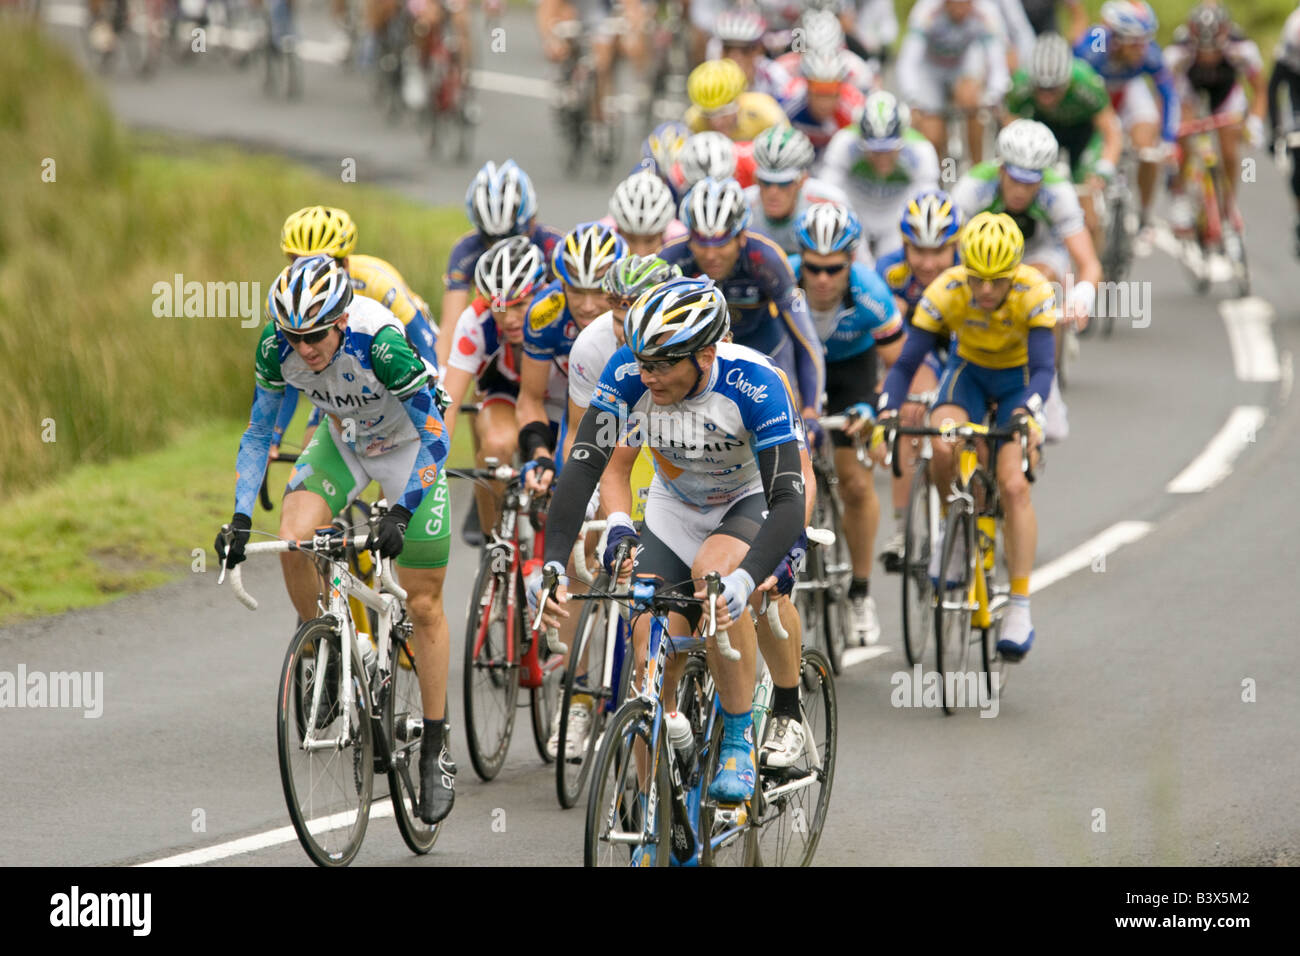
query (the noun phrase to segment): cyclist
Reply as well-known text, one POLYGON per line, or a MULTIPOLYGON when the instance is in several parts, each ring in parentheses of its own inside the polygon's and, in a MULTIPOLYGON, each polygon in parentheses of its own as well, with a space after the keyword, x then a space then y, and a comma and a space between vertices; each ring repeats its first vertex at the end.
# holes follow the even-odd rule
MULTIPOLYGON (((690 581, 714 570, 724 574, 717 619, 742 657, 738 663, 721 659, 710 645, 709 661, 723 708, 723 740, 718 758, 720 770, 709 789, 710 799, 737 805, 753 795, 755 775, 751 708, 755 681, 755 627, 743 609, 785 557, 802 532, 806 518, 802 431, 786 379, 761 353, 721 340, 728 327, 728 303, 709 280, 682 278, 668 282, 641 296, 629 311, 625 325, 626 344, 608 362, 578 429, 573 453, 547 517, 546 567, 560 570, 582 520, 582 503, 605 473, 610 508, 607 567, 619 542, 627 539, 637 546, 636 571, 661 578, 677 594, 704 593, 690 581), (632 497, 626 487, 640 444, 649 444, 657 464, 639 535, 628 516, 632 497), (677 423, 668 428, 650 427, 621 440, 607 420, 629 422, 631 412, 677 423)), ((803 740, 799 702, 799 647, 793 630, 788 641, 773 640, 765 619, 759 627, 759 643, 774 677, 773 734, 764 744, 769 765, 787 765, 802 752, 803 740)), ((668 618, 674 634, 696 626, 702 609, 690 604, 668 618)), ((563 588, 546 610, 552 623, 567 617, 563 588)), ((783 596, 782 620, 797 628, 798 616, 783 596)), ((643 649, 647 622, 643 615, 633 637, 643 649)), ((664 687, 675 686, 670 672, 664 687)))
MULTIPOLYGON (((992 402, 997 404, 997 427, 1027 418, 1031 428, 1031 455, 1036 458, 1041 436, 1040 413, 1054 375, 1054 351, 1051 330, 1056 314, 1055 291, 1041 273, 1022 262, 1024 243, 1018 227, 1007 214, 981 213, 969 221, 961 233, 961 264, 948 269, 924 291, 901 355, 887 375, 880 401, 880 421, 890 421, 906 396, 910 380, 926 355, 953 334, 956 339, 956 355, 939 383, 939 396, 930 414, 931 422, 982 422, 992 402)), ((1010 603, 996 649, 1009 660, 1020 660, 1035 640, 1029 604, 1029 580, 1036 548, 1037 524, 1018 443, 1007 442, 998 451, 995 467, 1005 519, 1005 553, 1011 581, 1010 603)), ((930 475, 940 489, 950 488, 954 477, 955 456, 948 442, 934 441, 930 475)), ((929 573, 937 580, 942 542, 934 542, 929 573)), ((879 444, 874 450, 878 461, 883 461, 885 448, 879 444)), ((965 560, 959 544, 957 561, 965 560)))
POLYGON ((440 362, 445 364, 454 334, 455 326, 469 301, 469 291, 478 258, 499 239, 523 233, 549 257, 561 238, 561 233, 536 221, 537 199, 530 177, 512 160, 508 160, 500 166, 489 160, 478 172, 467 190, 465 203, 468 217, 474 228, 457 239, 450 254, 444 284, 438 353, 440 362))
POLYGON ((901 240, 895 228, 909 197, 918 190, 938 188, 940 173, 938 155, 926 138, 910 127, 909 109, 888 92, 880 91, 868 96, 858 123, 835 134, 823 155, 820 175, 821 180, 846 192, 864 229, 860 258, 882 257, 899 248, 901 240))
POLYGON ((1058 34, 1048 33, 1038 37, 1026 68, 1016 71, 1004 105, 1010 115, 1036 120, 1048 127, 1067 154, 1073 181, 1080 196, 1086 224, 1097 248, 1102 244, 1101 225, 1096 205, 1103 197, 1105 183, 1114 175, 1123 147, 1122 128, 1099 75, 1084 61, 1074 56, 1068 42, 1058 34))
POLYGON ((654 173, 647 169, 632 174, 616 187, 609 204, 610 215, 600 220, 603 225, 615 227, 627 246, 629 254, 647 256, 657 252, 666 240, 685 234, 685 228, 675 217, 676 206, 671 189, 654 173))
MULTIPOLYGON (((408 342, 422 359, 429 363, 436 382, 438 374, 437 335, 430 321, 431 311, 426 302, 412 291, 401 275, 391 264, 380 258, 353 253, 357 240, 357 230, 354 222, 346 211, 333 207, 307 206, 291 214, 282 227, 280 247, 291 263, 302 257, 323 254, 337 259, 347 273, 354 293, 378 301, 395 314, 404 324, 408 342)), ((298 401, 298 389, 287 387, 275 427, 269 456, 272 461, 277 458, 282 437, 293 417, 298 401)), ((309 442, 314 429, 320 422, 320 410, 313 409, 303 441, 304 448, 309 442)))
MULTIPOLYGON (((377 301, 354 295, 346 270, 332 257, 321 255, 301 258, 276 277, 267 300, 268 321, 256 349, 256 382, 250 422, 240 441, 233 537, 228 546, 219 534, 215 551, 228 568, 244 560, 253 506, 266 468, 272 428, 285 386, 294 385, 327 414, 328 427, 318 429, 295 468, 283 502, 280 537, 295 540, 308 538, 343 510, 374 479, 392 505, 374 531, 380 556, 398 559, 400 585, 408 592, 407 610, 414 627, 414 647, 425 718, 421 749, 419 815, 427 824, 441 821, 453 808, 455 767, 450 758, 444 731, 449 638, 441 597, 449 549, 448 495, 443 466, 449 449, 427 366, 409 345, 400 321, 377 301)), ((320 578, 307 555, 287 552, 281 560, 287 589, 301 620, 317 618, 320 578)))
POLYGON ((742 6, 722 11, 714 21, 713 30, 721 46, 721 56, 737 63, 745 73, 748 91, 768 94, 780 103, 793 78, 785 68, 766 56, 762 40, 767 25, 757 9, 742 6))
POLYGON ((717 284, 732 314, 731 326, 736 342, 768 355, 794 385, 802 415, 810 421, 818 416, 824 384, 823 351, 787 257, 777 244, 759 233, 746 231, 751 217, 742 189, 736 181, 705 179, 692 188, 683 201, 681 214, 690 234, 666 244, 660 254, 664 260, 681 268, 685 276, 706 276, 717 284))
MULTIPOLYGON (((1279 138, 1297 127, 1297 115, 1300 111, 1300 7, 1286 18, 1275 54, 1275 61, 1268 85, 1269 119, 1273 140, 1284 147, 1286 141, 1279 138), (1284 86, 1287 90, 1292 115, 1284 119, 1281 115, 1278 95, 1284 86)), ((1300 163, 1296 159, 1296 150, 1286 147, 1290 160, 1290 186, 1296 204, 1295 253, 1300 257, 1300 163)))
POLYGON ((736 142, 748 142, 769 126, 788 124, 787 115, 774 98, 764 93, 746 92, 746 78, 743 70, 734 61, 722 59, 703 62, 688 77, 687 91, 691 104, 683 118, 692 132, 718 131, 736 142))
POLYGON ((754 142, 754 157, 757 165, 755 185, 746 189, 745 196, 751 211, 753 228, 772 238, 788 256, 799 251, 796 235, 796 223, 800 214, 813 203, 831 201, 847 203, 847 197, 843 191, 808 175, 816 156, 812 144, 804 133, 792 127, 775 127, 763 132, 754 142))
POLYGON ((975 111, 999 103, 1010 85, 1002 14, 992 0, 918 0, 909 15, 907 32, 900 48, 897 66, 900 96, 916 113, 916 128, 925 135, 937 152, 945 151, 948 136, 945 109, 949 104, 966 115, 969 155, 977 163, 982 155, 983 129, 975 111))
POLYGON ((1159 165, 1152 157, 1153 150, 1172 156, 1180 113, 1174 80, 1154 39, 1158 24, 1156 16, 1148 4, 1139 0, 1107 0, 1100 9, 1101 25, 1090 30, 1075 43, 1074 54, 1089 63, 1103 79, 1126 134, 1139 151, 1138 182, 1143 240, 1149 241, 1151 234, 1150 213, 1159 165), (1146 76, 1151 77, 1161 97, 1163 116, 1157 109, 1150 90, 1145 81, 1146 76))
MULTIPOLYGON (((844 509, 842 530, 847 538, 852 565, 849 593, 852 629, 859 643, 876 644, 881 631, 875 605, 869 591, 874 542, 879 520, 879 505, 869 470, 858 461, 851 436, 874 418, 878 357, 886 369, 892 366, 902 347, 904 324, 887 286, 869 266, 851 261, 862 230, 855 214, 843 203, 828 202, 811 205, 799 216, 796 235, 801 254, 791 257, 791 265, 807 297, 809 310, 826 351, 826 409, 829 414, 849 414, 860 419, 845 432, 833 431, 834 462, 844 509)), ((809 431, 811 445, 825 439, 809 431)))
POLYGON ((678 165, 684 190, 688 190, 704 178, 724 179, 735 178, 745 189, 754 183, 756 168, 752 142, 736 143, 715 130, 691 135, 680 153, 678 165))
MULTIPOLYGON (((513 460, 519 428, 515 414, 519 389, 525 314, 534 294, 545 283, 546 261, 540 249, 522 235, 498 241, 478 261, 475 268, 476 297, 458 319, 444 383, 451 402, 446 418, 449 444, 453 438, 460 404, 472 380, 476 386, 480 412, 473 418, 478 466, 485 467, 487 457, 506 464, 513 460)), ((496 525, 500 495, 489 488, 478 486, 475 490, 480 528, 489 529, 496 525)))
POLYGON ((810 50, 799 55, 800 76, 791 83, 785 105, 791 124, 807 136, 819 156, 838 130, 851 126, 862 109, 865 98, 861 91, 848 80, 847 50, 823 51, 810 50))
MULTIPOLYGON (((1262 58, 1257 43, 1242 34, 1223 7, 1203 2, 1194 7, 1185 23, 1175 31, 1174 40, 1164 51, 1164 61, 1175 79, 1183 121, 1197 120, 1197 106, 1202 96, 1206 99, 1210 115, 1235 117, 1236 121, 1217 130, 1225 169, 1237 170, 1243 115, 1247 142, 1256 147, 1263 146, 1265 109, 1268 100, 1262 58), (1248 113, 1243 78, 1252 86, 1252 95, 1248 113)), ((1190 200, 1184 193, 1186 165, 1189 157, 1185 154, 1170 182, 1170 224, 1176 232, 1188 233, 1193 229, 1194 211, 1190 200)), ((1235 199, 1237 175, 1227 175, 1223 180, 1237 229, 1242 227, 1235 199)))
POLYGON ((1021 0, 1025 14, 1034 33, 1039 36, 1055 33, 1074 38, 1082 35, 1086 30, 1088 23, 1088 13, 1082 0, 1021 0), (1061 30, 1059 24, 1059 9, 1063 4, 1068 10, 1069 25, 1065 31, 1061 30))
MULTIPOLYGON (((806 67, 802 65, 803 57, 809 54, 828 58, 836 53, 843 69, 842 80, 858 92, 865 93, 879 85, 879 76, 875 67, 846 46, 847 38, 842 22, 833 11, 810 8, 803 13, 800 21, 801 41, 794 50, 779 57, 777 61, 792 78, 808 75, 806 67)), ((787 90, 778 98, 787 101, 793 98, 794 92, 787 90)), ((787 112, 790 105, 786 102, 787 112)))
MULTIPOLYGON (((877 271, 893 295, 898 309, 910 329, 915 308, 926 288, 944 271, 958 264, 957 243, 962 221, 960 209, 945 191, 927 190, 917 194, 908 202, 900 221, 902 247, 876 262, 877 271)), ((893 478, 892 503, 895 531, 885 546, 882 556, 886 570, 894 573, 901 570, 904 546, 904 513, 909 493, 914 460, 912 455, 904 455, 899 463, 901 477, 893 478)), ((919 395, 934 391, 948 359, 947 343, 941 343, 940 347, 926 356, 917 369, 910 385, 910 394, 919 395)), ((923 409, 915 403, 904 403, 900 414, 903 425, 914 426, 922 424, 923 409)))
POLYGON ((672 191, 675 206, 685 192, 677 159, 691 134, 683 121, 661 123, 651 132, 642 145, 642 157, 628 175, 645 170, 653 171, 672 191))

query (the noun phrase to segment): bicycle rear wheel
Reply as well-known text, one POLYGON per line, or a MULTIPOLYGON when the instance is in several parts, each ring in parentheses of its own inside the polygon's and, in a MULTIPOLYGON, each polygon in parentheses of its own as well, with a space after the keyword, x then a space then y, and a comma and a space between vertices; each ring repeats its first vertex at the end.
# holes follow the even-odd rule
POLYGON ((902 574, 903 640, 908 664, 914 666, 920 663, 934 623, 933 608, 934 591, 928 575, 931 542, 931 530, 937 496, 928 478, 928 459, 918 459, 913 475, 906 513, 902 574))
POLYGON ((975 551, 970 513, 961 504, 952 503, 945 526, 940 572, 936 587, 935 622, 937 670, 941 684, 944 714, 952 714, 956 708, 955 692, 961 673, 965 671, 970 637, 972 610, 969 605, 971 586, 975 572, 975 551), (960 540, 964 543, 966 560, 959 562, 955 544, 960 540))
MULTIPOLYGON (((507 604, 508 572, 494 573, 492 567, 492 551, 486 551, 482 559, 468 613, 463 680, 466 733, 471 762, 477 774, 486 782, 499 773, 508 751, 514 725, 519 687, 519 643, 523 636, 524 620, 518 600, 513 607, 507 604), (508 628, 514 628, 514 641, 508 642, 508 628)), ((516 594, 522 598, 521 585, 516 594)))
POLYGON ((551 728, 554 724, 556 713, 563 691, 564 671, 558 664, 549 667, 543 662, 541 666, 543 674, 541 686, 529 688, 529 706, 534 743, 539 754, 545 764, 550 764, 555 760, 547 750, 551 728))
POLYGON ((385 731, 393 749, 389 773, 390 794, 399 831, 412 852, 422 855, 428 853, 440 833, 440 824, 428 825, 421 820, 417 811, 419 792, 418 766, 423 744, 423 709, 416 665, 408 642, 394 635, 390 647, 390 665, 391 681, 384 711, 385 731))
POLYGON ((668 755, 663 732, 657 742, 653 738, 653 713, 648 703, 639 700, 627 702, 615 715, 596 759, 588 804, 584 843, 584 866, 668 866, 671 824, 668 755))
POLYGON ((291 821, 305 852, 320 866, 346 866, 357 856, 366 831, 373 789, 374 759, 371 717, 372 707, 360 656, 354 647, 351 696, 356 706, 343 707, 344 697, 340 692, 341 668, 335 662, 341 660, 341 638, 331 619, 318 618, 301 625, 290 643, 282 668, 277 705, 277 737, 282 785, 291 821), (327 744, 341 738, 346 727, 352 739, 342 747, 327 744), (304 748, 306 733, 314 723, 314 748, 304 748))
POLYGON ((836 695, 829 660, 817 649, 806 649, 802 655, 800 695, 806 737, 804 755, 790 768, 762 768, 756 793, 755 824, 757 831, 755 864, 761 866, 809 866, 813 860, 826 819, 835 769, 838 739, 836 695))
POLYGON ((830 484, 824 477, 819 477, 817 502, 815 506, 815 526, 832 529, 836 538, 828 549, 820 549, 824 566, 822 579, 829 585, 824 592, 824 644, 827 655, 835 674, 840 673, 850 619, 848 594, 852 576, 852 563, 842 518, 842 510, 830 484))
MULTIPOLYGON (((576 805, 591 768, 596 746, 609 714, 606 708, 616 690, 601 684, 608 651, 606 630, 610 605, 605 601, 586 601, 576 631, 575 645, 564 680, 563 695, 561 702, 556 772, 557 797, 561 807, 567 809, 576 805), (590 712, 586 738, 577 748, 573 757, 567 756, 570 727, 569 715, 575 696, 587 698, 590 712)), ((608 574, 601 574, 594 586, 597 591, 609 589, 608 574)), ((616 672, 612 677, 617 685, 619 676, 616 672)))

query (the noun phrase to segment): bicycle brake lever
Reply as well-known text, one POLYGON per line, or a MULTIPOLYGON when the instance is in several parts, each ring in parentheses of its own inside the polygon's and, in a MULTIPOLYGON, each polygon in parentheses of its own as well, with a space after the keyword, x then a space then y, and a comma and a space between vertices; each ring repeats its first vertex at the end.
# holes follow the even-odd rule
POLYGON ((734 649, 730 643, 727 631, 718 629, 716 619, 716 600, 721 591, 721 578, 717 571, 709 573, 706 577, 706 599, 709 617, 709 632, 714 637, 719 651, 725 659, 738 662, 741 658, 740 652, 734 649))

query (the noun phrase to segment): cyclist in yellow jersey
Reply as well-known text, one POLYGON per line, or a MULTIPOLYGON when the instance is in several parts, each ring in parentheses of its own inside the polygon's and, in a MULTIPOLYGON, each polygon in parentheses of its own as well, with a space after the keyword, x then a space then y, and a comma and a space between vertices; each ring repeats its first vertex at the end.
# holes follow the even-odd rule
POLYGON ((712 131, 722 132, 734 142, 749 142, 766 129, 778 125, 788 125, 788 117, 778 102, 766 93, 746 92, 747 79, 742 68, 732 60, 723 59, 704 62, 692 71, 688 79, 688 95, 693 105, 686 111, 684 120, 693 133, 712 131))
MULTIPOLYGON (((945 270, 926 290, 917 307, 904 349, 887 377, 880 399, 881 421, 896 415, 916 370, 928 351, 955 334, 956 351, 939 383, 936 403, 930 414, 931 424, 982 422, 991 403, 996 403, 999 428, 1025 417, 1032 424, 1030 453, 1036 460, 1042 433, 1042 409, 1055 374, 1053 329, 1059 308, 1053 288, 1037 270, 1022 263, 1025 239, 1009 215, 984 212, 972 218, 961 233, 961 264, 945 270)), ((1036 549, 1037 525, 1018 443, 1005 443, 998 452, 996 473, 1005 516, 1005 549, 1011 580, 1011 599, 997 650, 1009 660, 1019 660, 1030 648, 1035 637, 1029 611, 1029 579, 1036 549)), ((934 442, 930 477, 945 494, 954 477, 955 454, 950 443, 934 442)), ((937 556, 930 565, 931 577, 939 575, 937 556)), ((884 446, 872 451, 883 462, 884 446)), ((941 554, 941 541, 931 551, 941 554)))

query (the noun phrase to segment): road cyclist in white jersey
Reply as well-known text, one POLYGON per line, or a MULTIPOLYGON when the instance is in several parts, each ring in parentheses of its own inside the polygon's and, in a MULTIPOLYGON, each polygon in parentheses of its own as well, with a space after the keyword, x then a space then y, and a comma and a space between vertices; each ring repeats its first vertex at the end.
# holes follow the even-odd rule
POLYGON ((891 93, 880 90, 868 96, 858 123, 835 133, 823 155, 819 177, 821 181, 843 190, 864 228, 859 258, 872 262, 899 248, 901 241, 896 225, 910 197, 920 190, 938 188, 940 172, 938 155, 929 141, 910 126, 910 110, 891 93))
MULTIPOLYGON (((379 302, 355 295, 346 269, 329 255, 300 257, 274 280, 267 300, 268 323, 258 341, 253 407, 239 447, 233 536, 218 535, 215 551, 228 569, 244 561, 253 505, 265 473, 273 426, 287 386, 294 386, 327 415, 327 427, 319 427, 295 466, 283 503, 279 537, 295 541, 311 538, 315 529, 325 527, 375 479, 391 504, 373 535, 380 558, 397 558, 400 584, 407 592, 424 721, 420 760, 419 817, 430 825, 444 819, 453 806, 455 766, 446 747, 445 706, 450 641, 441 596, 448 558, 449 505, 443 469, 449 446, 432 388, 429 369, 407 342, 401 322, 379 302)), ((282 556, 282 568, 291 601, 302 621, 316 619, 324 583, 307 555, 289 551, 282 556)), ((373 645, 363 640, 363 652, 374 655, 373 645)))
POLYGON ((799 251, 796 235, 796 223, 801 213, 815 202, 848 202, 845 191, 809 175, 815 158, 812 144, 804 133, 792 127, 773 127, 763 132, 754 140, 755 184, 744 191, 752 215, 750 227, 771 237, 788 256, 799 251))
MULTIPOLYGON (((765 589, 775 589, 774 573, 803 532, 807 518, 802 424, 785 376, 761 353, 722 340, 729 326, 727 302, 710 279, 676 278, 643 294, 630 309, 625 322, 626 344, 607 363, 582 422, 547 518, 546 569, 560 573, 582 521, 582 503, 600 481, 603 502, 610 511, 606 566, 623 540, 636 545, 636 572, 657 576, 679 594, 704 596, 703 575, 716 570, 724 576, 716 607, 720 631, 729 631, 729 646, 710 640, 707 653, 723 710, 723 741, 710 797, 722 804, 739 804, 753 796, 755 777, 752 704, 755 682, 755 625, 743 609, 765 589), (656 466, 640 533, 628 518, 630 473, 642 443, 650 446, 656 466)), ((800 655, 798 617, 787 598, 780 597, 779 612, 790 639, 775 639, 763 617, 757 641, 775 681, 771 734, 763 744, 769 766, 787 766, 802 753, 804 735, 799 703, 800 655)), ((669 618, 673 633, 684 634, 698 622, 701 607, 687 604, 669 618)), ((552 627, 568 616, 563 585, 543 611, 552 627)), ((649 629, 638 627, 633 638, 643 646, 649 629)), ((667 673, 664 688, 675 687, 677 678, 667 673)))

